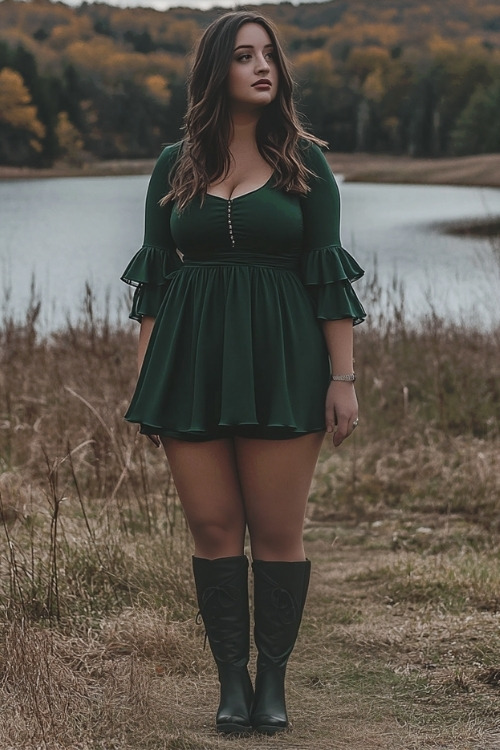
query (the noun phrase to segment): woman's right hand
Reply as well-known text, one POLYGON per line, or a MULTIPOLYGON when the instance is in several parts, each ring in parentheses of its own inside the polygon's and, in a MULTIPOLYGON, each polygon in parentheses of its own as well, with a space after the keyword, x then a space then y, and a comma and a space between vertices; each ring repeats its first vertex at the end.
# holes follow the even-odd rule
POLYGON ((344 440, 351 434, 357 425, 358 415, 358 403, 353 383, 340 381, 332 381, 328 389, 327 393, 325 409, 325 417, 327 432, 332 434, 334 447, 339 447, 344 440))

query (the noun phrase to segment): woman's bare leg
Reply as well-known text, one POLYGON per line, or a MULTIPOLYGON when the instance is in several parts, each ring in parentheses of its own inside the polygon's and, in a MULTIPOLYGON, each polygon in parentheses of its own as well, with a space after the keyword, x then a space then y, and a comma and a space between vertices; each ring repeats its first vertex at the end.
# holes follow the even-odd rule
POLYGON ((220 686, 220 699, 216 717, 216 727, 219 732, 230 735, 251 733, 250 711, 253 700, 253 687, 247 670, 250 627, 248 593, 248 560, 243 555, 245 527, 245 513, 238 479, 233 440, 219 440, 195 443, 166 438, 163 443, 175 484, 195 542, 195 554, 193 558, 193 571, 199 608, 218 671, 220 686))
POLYGON ((305 559, 302 537, 305 512, 310 486, 324 435, 319 432, 288 440, 264 440, 241 438, 235 438, 236 459, 241 490, 243 495, 247 522, 250 534, 253 559, 272 561, 299 561, 305 559))
POLYGON ((288 659, 293 650, 298 633, 309 582, 310 564, 305 558, 303 543, 303 521, 311 482, 323 438, 322 432, 288 440, 266 440, 236 439, 235 444, 239 478, 244 499, 253 557, 255 643, 258 651, 254 701, 252 705, 251 724, 258 733, 271 734, 285 730, 289 725, 285 697, 285 675, 288 659))
POLYGON ((243 554, 245 530, 245 512, 238 478, 233 441, 224 439, 199 442, 191 442, 168 438, 161 438, 171 468, 173 479, 195 543, 195 556, 208 559, 237 556, 243 554))

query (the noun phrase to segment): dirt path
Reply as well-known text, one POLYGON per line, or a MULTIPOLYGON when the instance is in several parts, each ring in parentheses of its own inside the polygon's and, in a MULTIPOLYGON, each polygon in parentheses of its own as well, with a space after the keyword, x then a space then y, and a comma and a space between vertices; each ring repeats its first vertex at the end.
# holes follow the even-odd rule
POLYGON ((132 606, 101 621, 100 629, 87 635, 13 623, 5 628, 0 654, 2 702, 0 714, 0 750, 173 750, 262 750, 269 748, 313 750, 500 750, 500 562, 497 549, 476 548, 473 542, 483 530, 456 518, 385 511, 375 520, 324 520, 312 506, 305 533, 306 551, 313 564, 310 593, 297 647, 289 664, 287 687, 292 731, 271 738, 259 736, 229 739, 217 736, 213 724, 219 689, 209 649, 203 650, 203 628, 195 624, 188 559, 170 575, 185 578, 189 598, 176 618, 171 606, 132 606))
MULTIPOLYGON (((308 750, 420 750, 427 747, 451 750, 494 750, 500 748, 500 727, 498 705, 498 682, 487 683, 485 669, 477 656, 498 636, 499 614, 486 611, 454 612, 439 604, 439 585, 429 582, 430 592, 419 602, 403 584, 412 567, 417 571, 422 557, 393 542, 397 535, 394 524, 382 522, 381 526, 340 527, 310 523, 306 534, 308 555, 313 561, 312 585, 299 642, 290 663, 288 677, 288 703, 294 731, 271 738, 257 736, 231 740, 231 748, 253 750, 274 747, 308 750)), ((213 729, 213 715, 217 697, 217 688, 207 652, 208 671, 196 680, 167 678, 161 687, 171 726, 178 727, 165 747, 199 750, 227 747, 228 740, 217 737, 213 729)), ((428 535, 427 527, 421 526, 420 535, 428 535)))

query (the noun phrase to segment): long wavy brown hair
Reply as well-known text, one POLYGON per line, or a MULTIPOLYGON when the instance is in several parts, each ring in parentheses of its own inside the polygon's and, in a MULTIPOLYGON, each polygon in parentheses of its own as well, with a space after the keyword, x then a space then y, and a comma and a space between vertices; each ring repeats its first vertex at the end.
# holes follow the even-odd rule
POLYGON ((185 118, 184 135, 180 155, 170 180, 170 190, 161 202, 162 206, 175 198, 178 210, 182 210, 197 194, 203 199, 209 185, 227 176, 231 166, 229 148, 231 133, 231 120, 227 81, 237 33, 244 24, 251 23, 260 24, 268 34, 274 47, 274 57, 279 75, 277 96, 263 111, 257 125, 256 136, 259 151, 273 169, 275 187, 297 194, 305 195, 308 191, 308 178, 311 174, 301 159, 299 141, 303 139, 324 146, 324 142, 305 131, 299 120, 293 100, 294 84, 286 58, 278 39, 275 27, 267 18, 253 12, 241 11, 224 14, 211 23, 204 32, 199 42, 188 81, 188 106, 185 118))

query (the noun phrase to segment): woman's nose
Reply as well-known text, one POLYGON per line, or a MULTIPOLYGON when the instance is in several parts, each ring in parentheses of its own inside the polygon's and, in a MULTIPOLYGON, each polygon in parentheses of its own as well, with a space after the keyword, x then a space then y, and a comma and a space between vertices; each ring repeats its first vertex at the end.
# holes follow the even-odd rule
POLYGON ((256 70, 259 72, 267 72, 270 70, 270 66, 268 61, 264 55, 260 55, 257 60, 256 66, 256 70))

